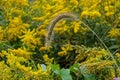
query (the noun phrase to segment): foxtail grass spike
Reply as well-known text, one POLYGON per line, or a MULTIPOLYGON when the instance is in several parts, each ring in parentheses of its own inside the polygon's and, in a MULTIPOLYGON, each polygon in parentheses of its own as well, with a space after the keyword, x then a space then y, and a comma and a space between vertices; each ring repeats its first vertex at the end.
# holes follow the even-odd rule
POLYGON ((52 39, 53 35, 52 37, 53 33, 53 30, 56 24, 57 23, 61 20, 63 20, 67 18, 69 18, 73 20, 74 21, 78 21, 79 20, 78 16, 72 13, 62 13, 60 14, 54 18, 53 19, 50 23, 47 30, 46 40, 45 45, 47 48, 51 46, 52 39))

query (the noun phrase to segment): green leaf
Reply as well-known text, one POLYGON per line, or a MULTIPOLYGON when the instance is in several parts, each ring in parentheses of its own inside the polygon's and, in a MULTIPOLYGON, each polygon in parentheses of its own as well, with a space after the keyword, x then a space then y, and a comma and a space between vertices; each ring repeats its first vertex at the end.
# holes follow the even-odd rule
POLYGON ((83 75, 85 80, 96 80, 95 77, 95 75, 88 73, 87 74, 87 69, 83 66, 81 66, 80 69, 81 74, 83 75))
POLYGON ((86 80, 96 80, 95 77, 95 75, 91 74, 85 74, 83 75, 85 79, 86 80))
POLYGON ((120 48, 120 45, 112 45, 112 46, 108 48, 110 49, 115 49, 120 48))
POLYGON ((3 15, 0 15, 0 20, 3 20, 3 15))
POLYGON ((60 76, 62 79, 63 80, 72 80, 72 78, 70 74, 70 69, 61 69, 60 72, 60 76))
POLYGON ((53 71, 58 70, 60 70, 60 65, 58 64, 51 64, 51 68, 53 71))
POLYGON ((70 67, 70 71, 75 72, 75 71, 79 71, 79 64, 77 63, 75 64, 70 67))
POLYGON ((5 20, 1 20, 0 23, 0 25, 5 26, 6 24, 5 20))
POLYGON ((58 64, 51 64, 51 68, 53 72, 59 75, 60 73, 60 65, 58 64))

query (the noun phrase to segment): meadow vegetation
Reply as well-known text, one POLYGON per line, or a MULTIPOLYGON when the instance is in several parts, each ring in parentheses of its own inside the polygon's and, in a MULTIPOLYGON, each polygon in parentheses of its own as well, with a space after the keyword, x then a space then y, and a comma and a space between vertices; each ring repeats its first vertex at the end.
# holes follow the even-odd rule
POLYGON ((120 0, 0 0, 0 80, 111 80, 116 77, 120 77, 120 0), (48 49, 45 45, 46 40, 45 40, 47 32, 48 32, 48 28, 52 20, 56 18, 57 14, 58 15, 62 13, 71 13, 78 16, 79 20, 74 20, 64 19, 56 23, 54 30, 53 29, 54 34, 52 37, 52 39, 50 47, 48 49))

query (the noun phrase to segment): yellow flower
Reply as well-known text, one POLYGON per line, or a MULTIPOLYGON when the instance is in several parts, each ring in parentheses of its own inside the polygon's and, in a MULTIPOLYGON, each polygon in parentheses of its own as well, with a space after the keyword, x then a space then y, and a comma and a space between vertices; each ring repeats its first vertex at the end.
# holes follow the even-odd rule
POLYGON ((89 13, 92 18, 97 17, 101 17, 101 13, 98 11, 94 11, 96 10, 92 11, 89 13))
POLYGON ((120 29, 116 28, 112 28, 108 33, 109 33, 108 36, 111 37, 119 37, 120 35, 120 29))
POLYGON ((81 26, 81 22, 80 21, 78 22, 72 22, 73 30, 74 28, 74 33, 81 32, 82 33, 86 32, 87 28, 85 28, 81 26))
POLYGON ((43 17, 36 17, 32 18, 32 20, 39 21, 44 21, 46 18, 46 16, 41 16, 43 17))
POLYGON ((18 48, 19 49, 15 49, 11 50, 13 49, 8 49, 8 50, 11 54, 15 54, 14 55, 19 57, 23 57, 28 60, 31 58, 32 52, 28 52, 24 47, 24 49, 18 48))
POLYGON ((119 62, 120 62, 120 53, 116 53, 115 55, 116 55, 119 62))
POLYGON ((114 61, 105 60, 101 60, 101 61, 90 62, 86 62, 86 61, 82 63, 81 62, 81 66, 83 66, 87 68, 89 72, 94 72, 96 70, 101 70, 105 68, 109 68, 110 66, 114 65, 114 61))
POLYGON ((71 44, 67 44, 62 47, 60 48, 64 51, 72 51, 73 50, 73 46, 71 44))
POLYGON ((117 70, 117 77, 120 77, 120 69, 118 67, 117 70))
POLYGON ((33 50, 38 46, 40 45, 40 38, 36 38, 35 36, 36 36, 35 30, 29 31, 31 30, 29 30, 25 32, 24 31, 25 35, 20 36, 21 40, 23 43, 24 44, 26 44, 28 48, 32 49, 33 50))
POLYGON ((31 71, 32 67, 25 67, 25 66, 20 64, 19 62, 16 62, 16 67, 22 71, 22 72, 26 72, 31 71))
POLYGON ((45 29, 40 29, 42 30, 37 31, 39 30, 36 31, 37 35, 42 36, 46 36, 46 32, 47 33, 45 29))
POLYGON ((7 64, 11 65, 9 66, 15 69, 17 68, 16 65, 17 63, 26 62, 27 60, 26 59, 22 57, 18 57, 11 53, 8 53, 6 57, 7 59, 7 64))
POLYGON ((55 33, 62 34, 66 32, 67 31, 69 31, 70 26, 65 25, 63 26, 57 27, 53 30, 55 30, 55 33))
POLYGON ((43 46, 42 48, 41 46, 39 50, 42 51, 50 51, 50 48, 53 48, 51 46, 47 48, 48 47, 43 46))
POLYGON ((0 40, 1 42, 4 38, 4 36, 3 33, 4 35, 2 27, 0 25, 0 40))
POLYGON ((23 34, 23 30, 24 32, 29 26, 29 24, 24 24, 21 19, 21 17, 15 17, 15 18, 10 20, 10 25, 9 23, 8 28, 7 26, 5 30, 6 32, 6 38, 8 38, 8 40, 12 41, 16 41, 18 37, 22 35, 23 34))
POLYGON ((88 11, 86 10, 81 13, 81 17, 85 18, 89 17, 93 18, 93 19, 97 17, 101 17, 101 13, 98 11, 92 10, 94 11, 88 11))
POLYGON ((64 56, 67 55, 67 51, 62 51, 58 52, 59 57, 60 56, 64 56))
POLYGON ((114 11, 114 6, 108 5, 104 7, 104 10, 107 11, 114 11))
POLYGON ((75 26, 74 29, 74 33, 77 33, 79 29, 79 27, 75 26))
POLYGON ((7 66, 9 65, 5 65, 7 64, 3 61, 0 61, 0 71, 1 69, 0 74, 0 79, 3 80, 8 80, 13 78, 13 72, 12 74, 11 69, 11 68, 7 66))
POLYGON ((84 11, 82 11, 81 16, 83 18, 87 18, 89 14, 90 13, 86 10, 84 11))
POLYGON ((46 53, 44 56, 43 54, 43 58, 45 62, 45 64, 49 64, 52 63, 53 59, 53 58, 50 59, 46 53))
POLYGON ((28 5, 28 0, 12 0, 10 1, 18 6, 23 7, 27 5, 28 5))
MULTIPOLYGON (((13 14, 20 15, 23 16, 21 15, 25 12, 24 11, 16 8, 11 8, 10 13, 7 14, 11 15, 13 14)), ((8 17, 10 16, 7 15, 8 19, 10 19, 12 19, 8 17)))
POLYGON ((110 71, 109 69, 111 77, 114 78, 116 77, 114 68, 112 67, 110 67, 110 71))
MULTIPOLYGON (((23 23, 22 22, 20 15, 19 17, 13 17, 15 18, 11 20, 10 23, 10 24, 14 24, 16 26, 23 23)), ((13 27, 15 26, 10 26, 13 27)))
POLYGON ((106 16, 111 16, 115 13, 113 12, 106 12, 106 14, 105 12, 106 16))
POLYGON ((105 57, 109 54, 108 53, 105 49, 101 49, 100 51, 96 51, 95 55, 96 53, 96 56, 100 56, 101 54, 101 57, 105 57))
POLYGON ((40 47, 39 51, 40 50, 41 51, 45 51, 49 49, 47 48, 44 46, 45 47, 40 47))
POLYGON ((1 54, 0 52, 0 57, 2 57, 2 58, 7 55, 7 51, 2 50, 1 54))
POLYGON ((76 23, 73 23, 74 27, 74 33, 77 33, 80 29, 80 27, 79 29, 80 25, 77 21, 76 23))
POLYGON ((74 8, 78 7, 79 2, 77 1, 79 0, 70 0, 70 4, 71 2, 73 6, 74 5, 73 7, 76 7, 74 8))

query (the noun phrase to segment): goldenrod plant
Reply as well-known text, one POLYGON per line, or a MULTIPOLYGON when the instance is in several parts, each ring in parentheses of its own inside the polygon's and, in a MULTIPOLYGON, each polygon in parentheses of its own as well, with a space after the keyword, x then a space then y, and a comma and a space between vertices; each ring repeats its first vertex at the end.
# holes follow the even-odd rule
POLYGON ((120 77, 120 0, 0 0, 0 80, 58 80, 112 80, 120 77))

